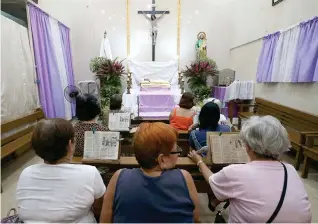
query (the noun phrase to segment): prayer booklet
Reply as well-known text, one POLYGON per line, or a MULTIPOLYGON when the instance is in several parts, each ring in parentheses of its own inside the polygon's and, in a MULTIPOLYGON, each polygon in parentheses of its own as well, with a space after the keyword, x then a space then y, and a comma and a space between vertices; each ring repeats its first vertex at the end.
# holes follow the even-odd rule
POLYGON ((86 159, 113 160, 111 161, 118 160, 119 160, 120 156, 120 151, 119 153, 120 145, 120 133, 118 132, 108 132, 94 131, 96 132, 91 131, 87 131, 85 132, 84 145, 84 154, 83 158, 86 159))
POLYGON ((243 163, 247 163, 249 160, 244 142, 239 138, 239 132, 229 132, 225 133, 213 132, 207 132, 207 143, 208 147, 207 160, 208 163, 217 164, 228 164, 243 163))
POLYGON ((117 112, 109 112, 109 114, 108 127, 110 131, 129 131, 130 124, 131 120, 131 114, 128 112, 123 112, 119 111, 117 112))

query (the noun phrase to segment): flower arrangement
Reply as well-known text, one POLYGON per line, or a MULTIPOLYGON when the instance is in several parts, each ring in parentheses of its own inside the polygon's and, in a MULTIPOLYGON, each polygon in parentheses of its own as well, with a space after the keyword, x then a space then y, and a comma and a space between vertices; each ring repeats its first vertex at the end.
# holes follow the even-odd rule
POLYGON ((97 78, 99 78, 100 82, 100 86, 101 104, 102 108, 107 107, 109 107, 108 106, 110 102, 110 97, 115 94, 117 94, 121 92, 121 81, 120 79, 121 75, 126 71, 122 63, 123 61, 124 60, 118 61, 116 57, 114 60, 107 59, 103 57, 96 57, 91 60, 90 65, 90 70, 94 73, 96 74, 97 78))
POLYGON ((195 61, 190 64, 190 66, 186 66, 186 68, 183 72, 184 76, 189 78, 188 81, 189 85, 191 89, 195 89, 195 88, 203 85, 206 86, 207 77, 210 76, 214 76, 218 74, 219 72, 216 63, 211 59, 205 58, 207 59, 202 59, 195 61))
POLYGON ((188 78, 187 84, 188 83, 191 90, 196 97, 199 103, 200 102, 204 100, 202 99, 208 98, 210 95, 211 91, 210 87, 208 87, 206 82, 209 75, 210 76, 214 76, 218 74, 219 72, 216 64, 214 60, 207 58, 203 58, 205 59, 200 59, 195 61, 190 64, 190 66, 186 66, 186 68, 183 72, 184 76, 188 78))
POLYGON ((90 63, 90 70, 95 73, 98 75, 96 76, 120 76, 124 73, 125 69, 122 63, 124 61, 117 61, 118 57, 113 60, 107 59, 103 57, 96 57, 92 59, 90 63))

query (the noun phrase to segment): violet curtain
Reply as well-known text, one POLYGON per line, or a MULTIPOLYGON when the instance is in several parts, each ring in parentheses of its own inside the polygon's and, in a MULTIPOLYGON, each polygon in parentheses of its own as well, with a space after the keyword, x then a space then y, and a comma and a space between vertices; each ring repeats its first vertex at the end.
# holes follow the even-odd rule
POLYGON ((27 5, 29 12, 31 32, 32 32, 33 46, 36 70, 38 79, 39 90, 39 94, 40 102, 47 118, 65 118, 64 93, 59 76, 59 71, 55 53, 53 45, 51 29, 49 19, 49 15, 44 12, 29 2, 27 5))
POLYGON ((257 76, 256 81, 259 82, 271 82, 272 73, 274 61, 274 57, 278 40, 280 35, 280 32, 276 32, 276 33, 268 35, 269 36, 264 37, 263 41, 263 45, 259 59, 257 71, 257 76))
MULTIPOLYGON (((59 26, 60 34, 61 38, 62 48, 65 64, 66 71, 67 75, 68 85, 75 85, 74 82, 74 76, 72 60, 71 46, 70 39, 70 29, 63 24, 59 22, 58 24, 59 26)), ((71 108, 72 110, 72 116, 75 116, 75 106, 73 103, 71 108)))
POLYGON ((296 54, 295 71, 292 77, 292 82, 318 82, 318 17, 316 17, 311 20, 307 21, 300 24, 300 31, 297 49, 296 54))

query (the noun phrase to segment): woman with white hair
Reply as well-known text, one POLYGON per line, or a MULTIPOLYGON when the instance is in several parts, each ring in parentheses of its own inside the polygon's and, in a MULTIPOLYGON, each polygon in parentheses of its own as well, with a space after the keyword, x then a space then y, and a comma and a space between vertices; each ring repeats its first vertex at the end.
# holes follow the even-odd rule
POLYGON ((250 159, 250 163, 230 165, 222 169, 220 172, 213 174, 207 166, 202 161, 202 157, 198 155, 194 150, 190 152, 189 157, 197 164, 205 179, 210 185, 212 190, 219 202, 229 199, 230 203, 229 216, 229 222, 264 223, 269 221, 290 223, 291 222, 306 223, 311 221, 311 213, 310 204, 303 183, 298 174, 292 165, 280 162, 279 158, 282 153, 288 150, 290 144, 286 130, 276 118, 269 116, 259 117, 255 116, 246 121, 243 126, 240 134, 242 139, 246 145, 246 151, 250 159))

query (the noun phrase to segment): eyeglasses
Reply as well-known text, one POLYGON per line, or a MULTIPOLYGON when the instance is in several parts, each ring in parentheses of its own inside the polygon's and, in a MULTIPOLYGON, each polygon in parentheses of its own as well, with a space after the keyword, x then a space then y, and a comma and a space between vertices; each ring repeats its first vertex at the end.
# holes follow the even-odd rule
POLYGON ((178 151, 171 151, 170 154, 181 154, 183 151, 181 147, 177 145, 176 150, 178 151))

